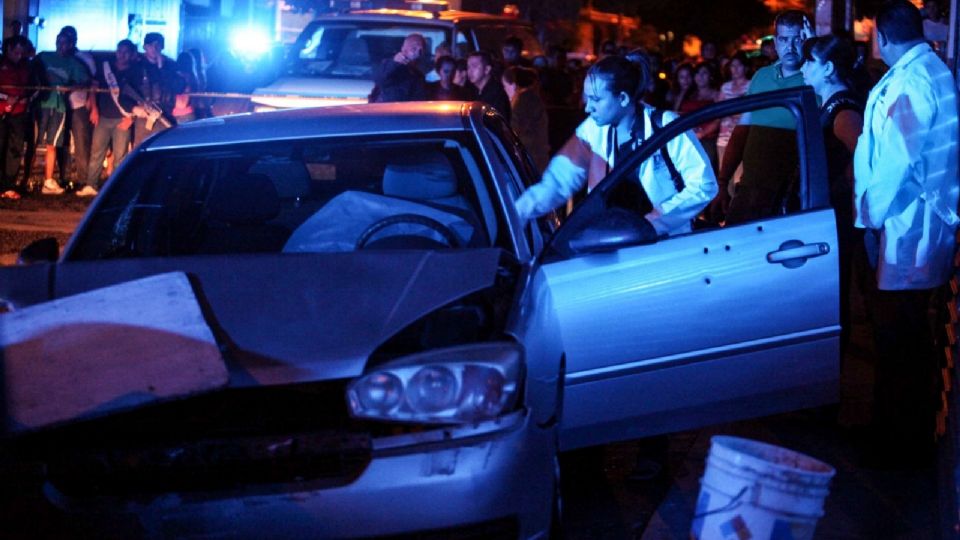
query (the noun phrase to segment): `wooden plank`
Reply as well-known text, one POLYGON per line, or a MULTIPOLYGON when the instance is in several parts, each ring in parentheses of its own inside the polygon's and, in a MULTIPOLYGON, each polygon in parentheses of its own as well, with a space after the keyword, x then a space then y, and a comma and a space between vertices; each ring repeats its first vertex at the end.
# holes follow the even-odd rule
POLYGON ((175 272, 145 278, 87 292, 0 315, 0 344, 2 351, 7 430, 14 432, 35 429, 68 421, 88 418, 173 398, 187 396, 223 387, 228 381, 228 371, 211 332, 205 321, 186 274, 175 272))

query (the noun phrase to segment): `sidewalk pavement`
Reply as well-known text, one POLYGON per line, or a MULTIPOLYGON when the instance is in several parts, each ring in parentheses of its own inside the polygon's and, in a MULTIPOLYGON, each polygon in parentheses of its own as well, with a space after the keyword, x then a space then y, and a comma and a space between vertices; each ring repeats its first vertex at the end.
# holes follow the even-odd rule
POLYGON ((872 363, 873 353, 871 332, 863 318, 863 310, 854 293, 853 322, 850 347, 842 367, 840 405, 831 406, 716 426, 694 432, 696 439, 682 458, 682 465, 672 467, 671 486, 640 538, 644 540, 690 539, 690 528, 712 435, 723 434, 758 440, 800 452, 830 464, 836 470, 825 505, 825 515, 818 521, 815 540, 935 539, 941 537, 938 490, 938 473, 935 467, 911 470, 907 463, 902 470, 873 470, 864 463, 864 455, 870 451, 858 439, 858 433, 869 423, 873 373, 872 363))

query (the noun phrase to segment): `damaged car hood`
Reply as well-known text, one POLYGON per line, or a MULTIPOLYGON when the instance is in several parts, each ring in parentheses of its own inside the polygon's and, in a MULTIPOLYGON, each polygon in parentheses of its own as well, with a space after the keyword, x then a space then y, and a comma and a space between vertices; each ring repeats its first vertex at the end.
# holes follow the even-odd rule
MULTIPOLYGON (((141 259, 62 263, 49 266, 52 288, 50 300, 165 272, 182 271, 189 276, 204 315, 219 344, 225 349, 232 387, 297 383, 360 376, 371 353, 388 338, 425 315, 464 296, 493 285, 501 252, 498 248, 477 250, 366 252, 327 254, 283 254, 141 259)), ((22 297, 36 298, 36 291, 20 291, 22 297)), ((9 296, 18 297, 17 291, 5 291, 9 296)))

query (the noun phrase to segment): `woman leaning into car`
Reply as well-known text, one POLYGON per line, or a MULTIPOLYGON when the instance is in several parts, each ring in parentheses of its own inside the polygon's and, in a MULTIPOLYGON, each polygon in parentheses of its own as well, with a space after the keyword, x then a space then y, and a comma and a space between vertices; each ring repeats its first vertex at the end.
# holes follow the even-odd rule
MULTIPOLYGON (((530 187, 518 200, 516 206, 522 218, 527 219, 545 214, 563 203, 585 184, 591 190, 615 165, 619 157, 626 156, 652 134, 656 120, 655 109, 639 101, 650 77, 644 55, 630 52, 629 59, 619 56, 610 56, 599 61, 590 68, 584 82, 585 111, 589 116, 577 129, 575 134, 550 162, 540 182, 530 187)), ((683 182, 679 187, 659 153, 639 166, 639 182, 649 202, 644 215, 656 236, 679 234, 691 231, 691 221, 717 193, 717 183, 711 164, 701 145, 694 136, 683 135, 672 138, 666 145, 668 155, 683 182)), ((676 113, 664 112, 661 123, 666 124, 676 118, 676 113)))

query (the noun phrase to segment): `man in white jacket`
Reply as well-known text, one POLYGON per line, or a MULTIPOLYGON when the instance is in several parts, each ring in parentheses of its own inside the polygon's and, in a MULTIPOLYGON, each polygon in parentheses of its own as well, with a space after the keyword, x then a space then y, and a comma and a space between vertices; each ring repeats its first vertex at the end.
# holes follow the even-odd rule
POLYGON ((918 448, 918 443, 933 440, 934 412, 939 400, 936 382, 939 373, 927 314, 932 292, 947 281, 951 273, 958 219, 958 117, 956 87, 950 72, 924 39, 921 15, 915 6, 906 0, 898 0, 885 5, 877 15, 878 40, 881 56, 891 68, 870 93, 864 116, 864 128, 854 155, 856 227, 864 228, 867 256, 876 271, 876 290, 872 290, 868 304, 878 350, 875 391, 875 426, 898 455, 890 457, 926 460, 932 457, 931 448, 918 448))

